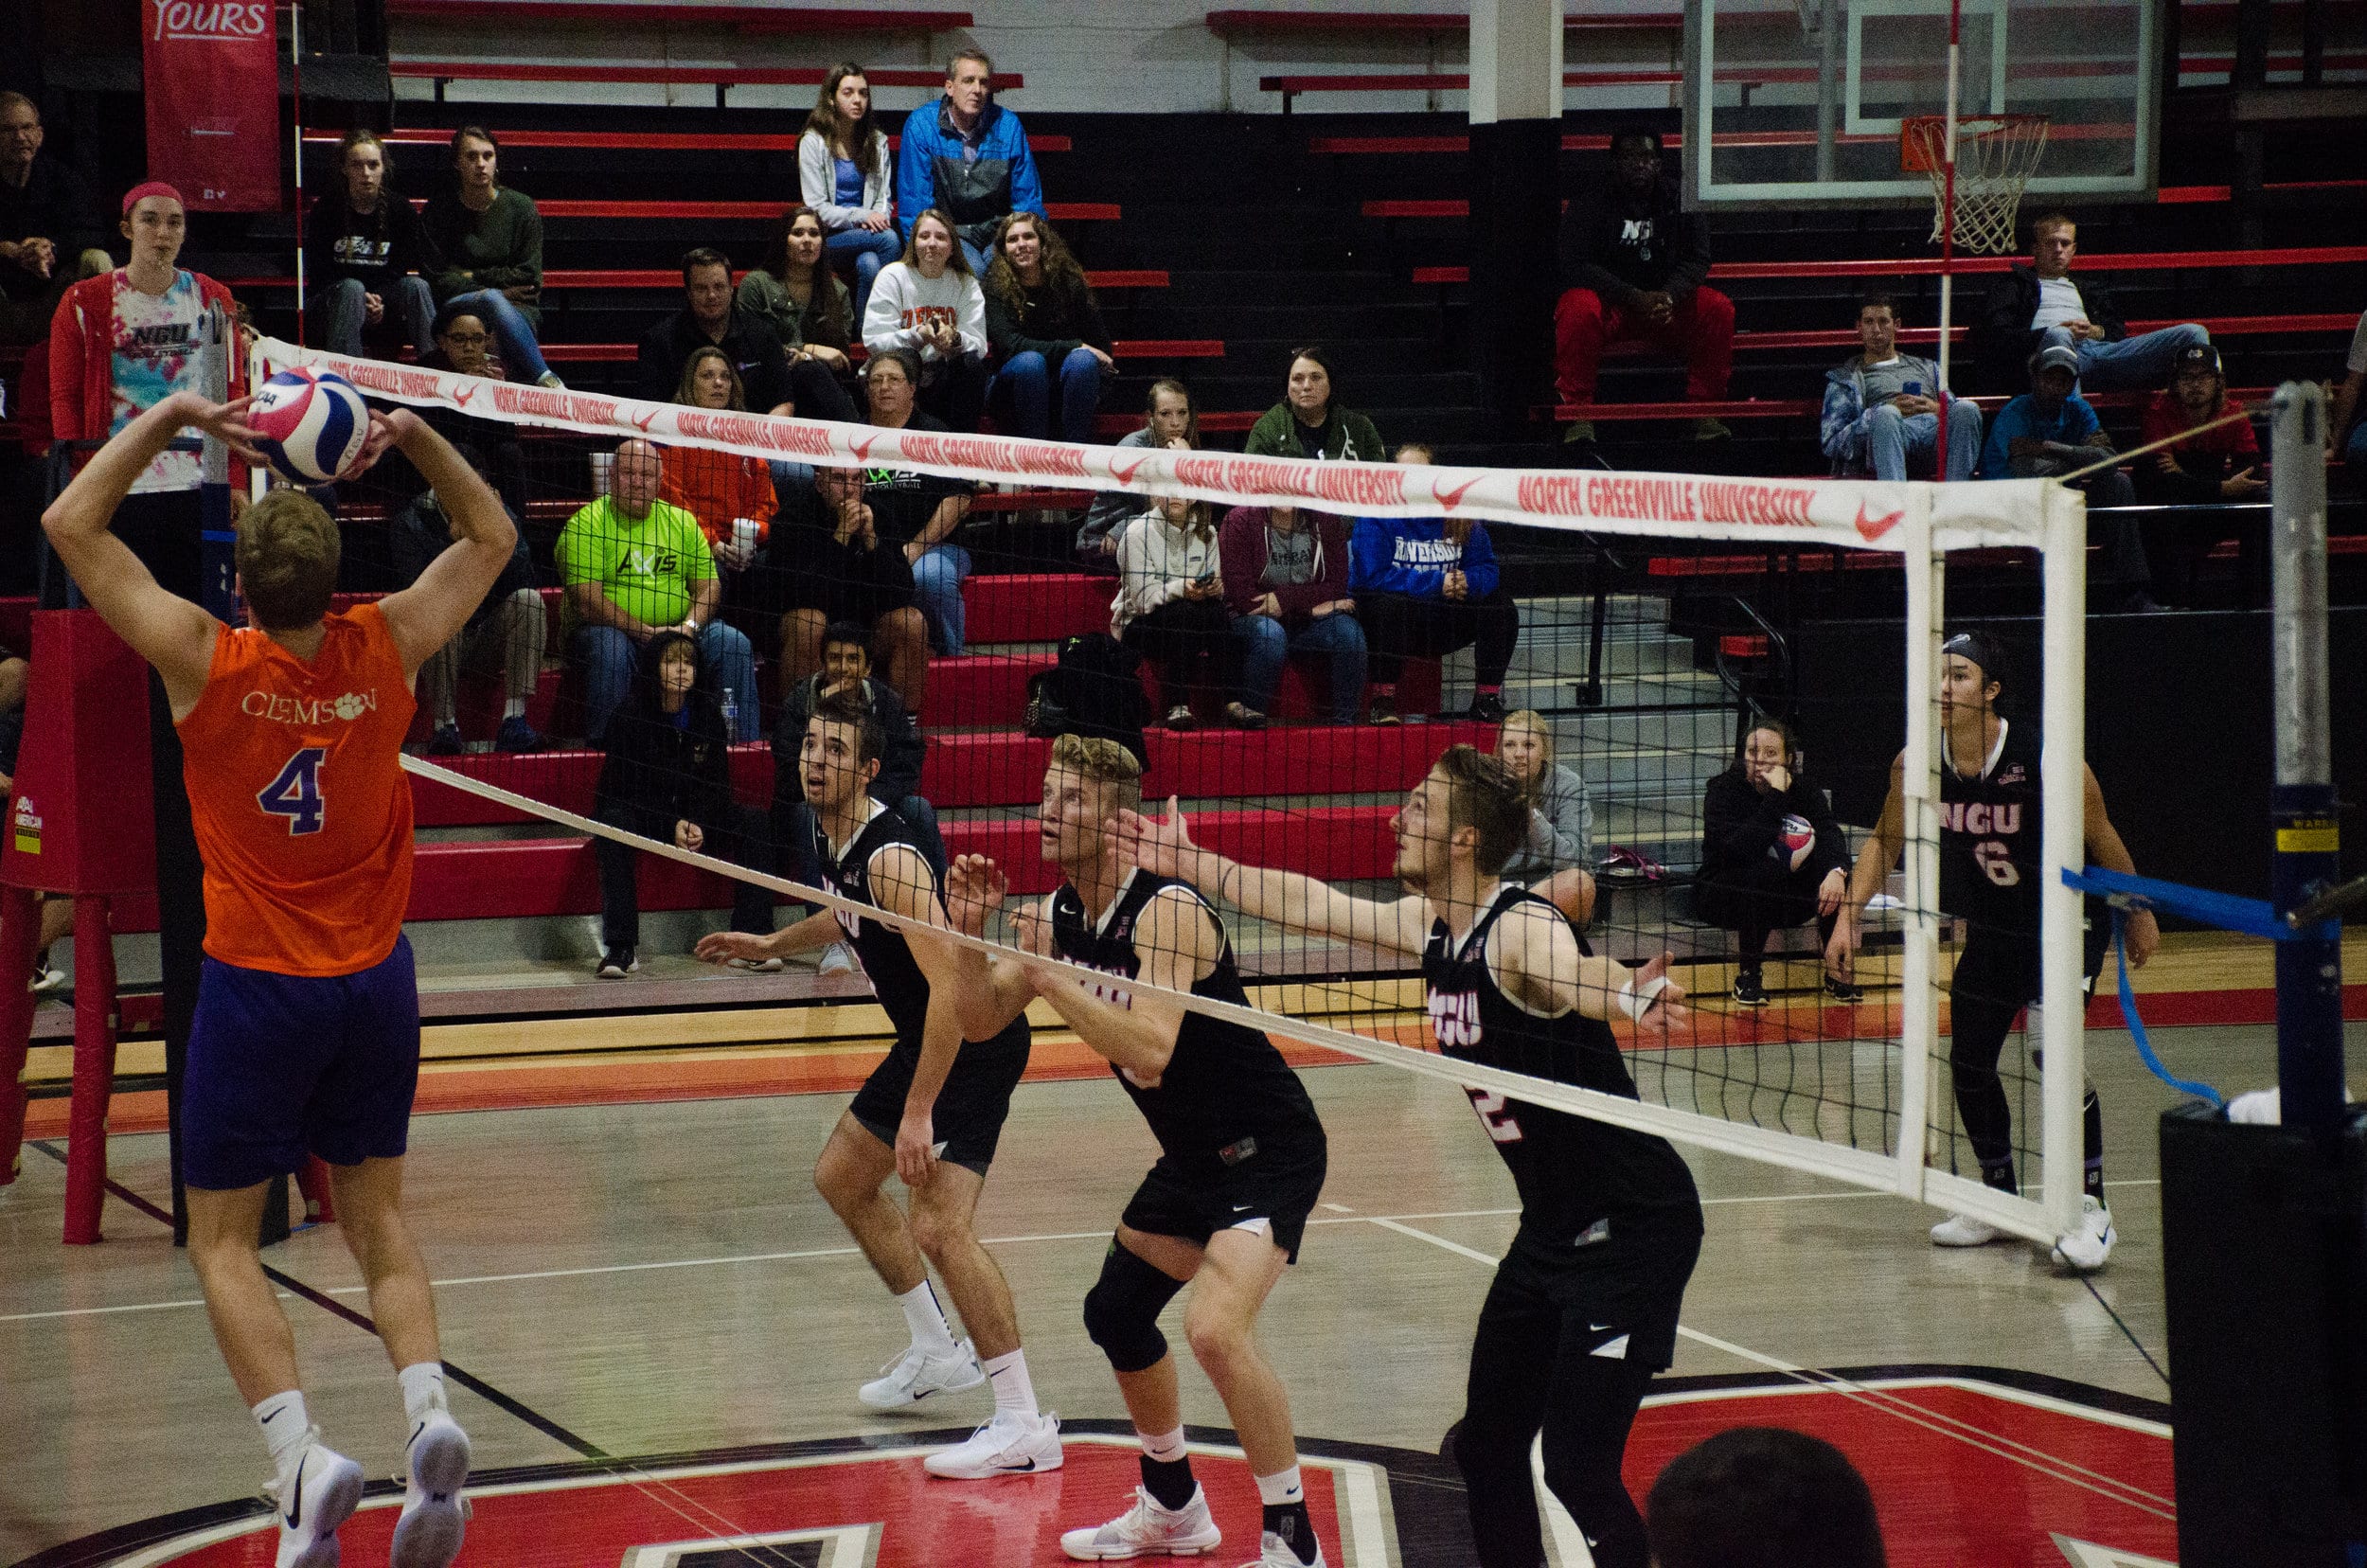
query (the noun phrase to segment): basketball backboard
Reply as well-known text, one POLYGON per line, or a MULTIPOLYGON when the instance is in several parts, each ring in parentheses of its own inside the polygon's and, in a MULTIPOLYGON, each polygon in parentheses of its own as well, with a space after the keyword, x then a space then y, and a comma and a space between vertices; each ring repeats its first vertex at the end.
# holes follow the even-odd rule
MULTIPOLYGON (((1929 202, 1931 190, 1922 174, 1901 171, 1901 120, 1947 110, 1949 0, 1685 0, 1686 93, 1683 156, 1688 203, 1704 208, 1798 205, 1906 205, 1929 202)), ((2162 0, 1961 0, 1959 113, 1965 115, 2044 115, 2051 123, 2046 148, 2028 191, 2038 197, 2139 200, 2151 196, 2156 180, 2162 0)))

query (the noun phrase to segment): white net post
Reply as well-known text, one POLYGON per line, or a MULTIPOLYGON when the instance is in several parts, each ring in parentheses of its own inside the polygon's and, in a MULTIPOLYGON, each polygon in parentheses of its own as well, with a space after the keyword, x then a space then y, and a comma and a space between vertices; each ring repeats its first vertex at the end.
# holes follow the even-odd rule
POLYGON ((1945 554, 1934 546, 1928 505, 1911 508, 1905 526, 1906 621, 1903 865, 1904 877, 1901 982, 1901 1077, 1896 1151, 1900 1195, 1918 1202, 1924 1200, 1931 1107, 1931 1068, 1938 1040, 1938 776, 1937 681, 1944 627, 1945 554))
POLYGON ((2043 862, 2049 872, 2041 895, 2042 1034, 2045 1053, 2041 1088, 2044 1214, 2056 1235, 2071 1232, 2078 1223, 2083 1187, 2084 1017, 2083 897, 2061 881, 2061 868, 2084 868, 2086 543, 2085 496, 2072 488, 2055 483, 2044 493, 2043 696, 2045 737, 2042 769, 2043 862))

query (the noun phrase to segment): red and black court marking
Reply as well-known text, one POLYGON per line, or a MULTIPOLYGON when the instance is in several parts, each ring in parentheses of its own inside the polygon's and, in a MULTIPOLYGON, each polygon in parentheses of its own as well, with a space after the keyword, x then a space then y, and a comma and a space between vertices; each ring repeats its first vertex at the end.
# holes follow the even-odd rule
MULTIPOLYGON (((1673 1456, 1719 1429, 1776 1424, 1823 1435, 1847 1452, 1874 1488, 1895 1568, 2161 1568, 2176 1550, 2166 1407, 2046 1377, 1991 1369, 1916 1366, 1810 1374, 1662 1379, 1638 1422, 1625 1468, 1638 1497, 1673 1456)), ((473 1514, 462 1564, 662 1568, 993 1568, 1062 1562, 1059 1533, 1124 1511, 1137 1479, 1136 1448, 1125 1422, 1072 1422, 1064 1469, 1040 1476, 965 1484, 927 1478, 919 1455, 963 1432, 811 1442, 507 1470, 472 1478, 473 1514)), ((1430 1452, 1313 1440, 1302 1445, 1308 1500, 1328 1561, 1342 1568, 1441 1568, 1472 1560, 1462 1484, 1450 1461, 1430 1452)), ((270 1505, 248 1499, 142 1522, 38 1554, 19 1568, 268 1568, 277 1537, 270 1505)), ((1259 1515, 1254 1482, 1228 1432, 1194 1428, 1195 1462, 1231 1551, 1254 1551, 1259 1515)), ((383 1561, 401 1488, 382 1481, 340 1536, 347 1562, 383 1561)), ((1566 1517, 1548 1516, 1561 1563, 1584 1561, 1566 1517)))

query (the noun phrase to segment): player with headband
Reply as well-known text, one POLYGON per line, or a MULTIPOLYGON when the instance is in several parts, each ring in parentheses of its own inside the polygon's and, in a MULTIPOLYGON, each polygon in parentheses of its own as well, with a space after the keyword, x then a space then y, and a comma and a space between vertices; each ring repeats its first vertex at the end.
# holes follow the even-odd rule
MULTIPOLYGON (((2005 719, 1996 706, 2010 676, 2003 646, 1988 633, 1968 629, 1944 640, 1940 686, 1940 909, 1969 924, 1950 982, 1950 1073, 1957 1108, 1986 1185, 2009 1193, 2017 1191, 2009 1103, 1997 1068, 2016 1014, 2041 999, 2040 895, 2047 873, 2042 854, 2042 737, 2037 724, 2005 719)), ((1846 982, 1860 937, 1860 914, 1887 879, 1901 854, 1905 831, 1903 751, 1893 766, 1890 788, 1878 825, 1861 851, 1826 953, 1827 973, 1846 982)), ((2057 1264, 2084 1273, 2102 1268, 2117 1240, 2103 1184, 2101 1106, 2091 1083, 2083 1102, 2084 1191, 2080 1226, 2056 1240, 2051 1255, 2057 1264)), ((2088 862, 2133 876, 2134 864, 2111 822, 2093 771, 2084 770, 2083 842, 2088 862)), ((2007 1238, 2008 1233, 1970 1215, 1956 1214, 1931 1228, 1931 1241, 1947 1248, 1978 1246, 2007 1238)), ((2138 909, 2126 919, 2127 962, 2141 968, 2160 944, 2158 926, 2151 913, 2138 909)), ((2091 918, 2085 935, 2082 974, 2092 982, 2109 944, 2109 923, 2091 918)))
MULTIPOLYGON (((1254 1338, 1260 1308, 1296 1254, 1326 1173, 1326 1137, 1301 1081, 1265 1034, 1132 989, 1135 980, 1245 1007, 1249 1004, 1225 930, 1202 893, 1187 882, 1122 863, 1115 819, 1140 804, 1140 763, 1117 742, 1062 734, 1052 750, 1039 812, 1042 854, 1066 879, 1051 898, 1019 911, 1019 944, 1024 953, 1057 955, 1113 977, 1088 989, 1072 974, 1041 963, 965 952, 974 974, 967 991, 992 999, 976 1030, 1019 1014, 1038 995, 1106 1059, 1159 1140, 1162 1154, 1125 1209, 1083 1312, 1088 1332, 1109 1358, 1144 1450, 1136 1503, 1116 1520, 1067 1532, 1061 1545, 1071 1557, 1089 1560, 1209 1552, 1221 1539, 1185 1452, 1176 1365, 1156 1320, 1186 1282, 1194 1285, 1185 1323, 1190 1343, 1223 1401, 1262 1495, 1262 1568, 1302 1568, 1324 1560, 1306 1506, 1287 1393, 1254 1338)), ((957 928, 978 935, 1008 887, 992 860, 965 855, 949 875, 948 912, 957 928)))
MULTIPOLYGON (((1651 1376, 1671 1363, 1682 1298, 1701 1245, 1702 1213, 1689 1168, 1665 1139, 1476 1089, 1466 1090, 1521 1193, 1521 1226, 1484 1303, 1470 1356, 1466 1411, 1453 1434, 1481 1568, 1532 1568, 1544 1559, 1529 1454, 1541 1429, 1545 1481, 1583 1531, 1598 1568, 1646 1568, 1648 1556, 1642 1519, 1620 1473, 1627 1438, 1651 1376)), ((1144 869, 1220 894, 1252 917, 1307 933, 1421 957, 1429 1015, 1437 1048, 1450 1057, 1632 1099, 1637 1093, 1607 1019, 1619 1014, 1660 1035, 1687 1019, 1665 953, 1636 973, 1592 953, 1553 904, 1500 876, 1529 828, 1521 790, 1500 759, 1457 744, 1410 793, 1394 822, 1397 877, 1410 896, 1386 903, 1354 898, 1303 874, 1248 866, 1195 846, 1173 801, 1164 822, 1122 814, 1127 858, 1144 869)))

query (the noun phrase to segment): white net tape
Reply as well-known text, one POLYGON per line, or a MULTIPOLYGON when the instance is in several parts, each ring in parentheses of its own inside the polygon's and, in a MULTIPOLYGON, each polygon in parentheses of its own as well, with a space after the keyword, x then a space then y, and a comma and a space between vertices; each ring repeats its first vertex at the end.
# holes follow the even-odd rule
MULTIPOLYGON (((2044 151, 2049 122, 2041 116, 2009 116, 1960 119, 1957 126, 1958 150, 1954 182, 1954 245, 1977 255, 2008 254, 2016 248, 2018 204, 2044 151)), ((1909 122, 1908 135, 1930 180, 1934 201, 1933 242, 1942 241, 1948 223, 1949 195, 1945 159, 1946 121, 1932 116, 1909 122)))

